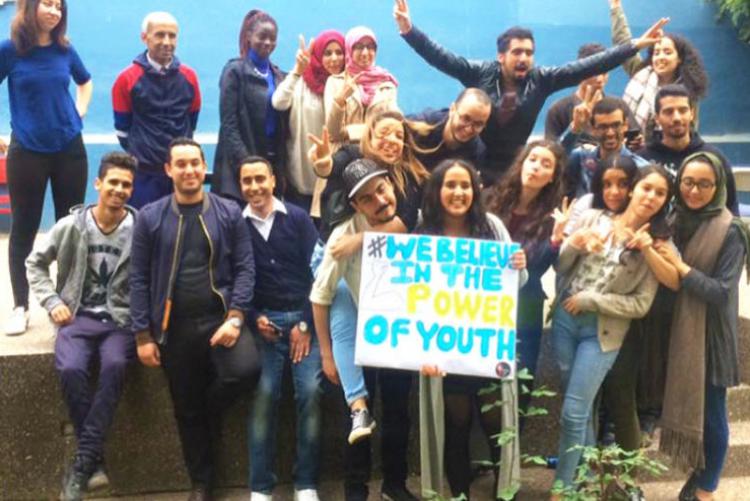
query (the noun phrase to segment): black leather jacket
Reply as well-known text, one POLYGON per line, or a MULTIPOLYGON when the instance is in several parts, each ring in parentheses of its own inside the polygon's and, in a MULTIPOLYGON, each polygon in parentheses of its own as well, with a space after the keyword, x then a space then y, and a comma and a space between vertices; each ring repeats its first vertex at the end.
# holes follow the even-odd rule
POLYGON ((466 87, 477 87, 487 92, 495 105, 488 123, 481 136, 487 147, 487 158, 479 166, 485 186, 495 181, 511 164, 520 147, 525 144, 533 128, 538 115, 549 95, 561 89, 574 86, 589 77, 610 71, 638 52, 632 42, 614 47, 594 55, 559 66, 551 67, 532 67, 518 89, 516 115, 503 126, 498 123, 497 106, 501 99, 503 91, 499 63, 495 61, 484 61, 468 60, 449 51, 433 41, 414 26, 409 32, 403 35, 404 40, 427 62, 439 70, 457 79, 466 87))

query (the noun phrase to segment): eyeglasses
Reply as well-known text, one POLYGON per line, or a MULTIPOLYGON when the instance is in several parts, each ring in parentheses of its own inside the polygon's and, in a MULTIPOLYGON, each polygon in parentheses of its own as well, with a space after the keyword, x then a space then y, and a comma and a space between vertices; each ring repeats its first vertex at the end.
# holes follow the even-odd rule
POLYGON ((705 179, 702 179, 697 181, 691 177, 681 178, 681 185, 688 190, 692 190, 695 186, 701 191, 707 191, 715 187, 715 183, 705 179))
POLYGON ((481 131, 486 126, 486 121, 478 120, 474 120, 468 115, 459 114, 458 117, 459 124, 465 127, 470 127, 476 131, 481 131))
POLYGON ((378 47, 374 44, 370 43, 358 43, 353 45, 352 50, 355 51, 362 51, 366 49, 371 52, 375 52, 377 48, 378 47))
POLYGON ((600 132, 607 132, 608 130, 612 130, 617 131, 623 126, 623 122, 616 122, 612 123, 608 123, 598 124, 594 125, 594 129, 600 132))

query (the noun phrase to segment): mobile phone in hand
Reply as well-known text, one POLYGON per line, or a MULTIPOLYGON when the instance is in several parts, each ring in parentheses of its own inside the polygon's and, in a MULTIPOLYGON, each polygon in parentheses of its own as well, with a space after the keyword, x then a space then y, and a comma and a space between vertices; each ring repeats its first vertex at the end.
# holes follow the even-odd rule
POLYGON ((282 330, 278 325, 273 322, 269 320, 268 323, 268 324, 274 331, 278 336, 282 336, 283 335, 283 331, 282 330))

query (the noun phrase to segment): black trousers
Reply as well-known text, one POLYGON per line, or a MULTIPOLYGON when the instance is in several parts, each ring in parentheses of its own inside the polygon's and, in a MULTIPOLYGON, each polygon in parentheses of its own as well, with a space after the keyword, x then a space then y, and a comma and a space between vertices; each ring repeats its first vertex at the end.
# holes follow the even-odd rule
POLYGON ((221 346, 211 347, 208 342, 216 330, 223 322, 223 315, 217 314, 194 318, 172 318, 166 345, 162 349, 162 363, 167 376, 185 462, 191 481, 195 484, 212 485, 214 480, 213 459, 214 447, 219 437, 222 413, 242 392, 248 391, 257 381, 260 369, 260 358, 252 335, 248 329, 244 328, 236 344, 231 349, 221 346))
MULTIPOLYGON (((409 411, 409 396, 414 375, 412 371, 386 369, 365 368, 364 373, 366 387, 370 397, 368 403, 369 411, 374 414, 374 397, 379 386, 383 409, 376 433, 381 434, 381 454, 384 484, 399 486, 405 485, 407 474, 407 455, 410 424, 409 411)), ((345 496, 347 501, 366 501, 368 494, 367 483, 370 479, 372 465, 371 440, 363 440, 353 445, 345 444, 344 454, 345 496)))
POLYGON ((45 193, 48 181, 51 185, 56 221, 67 215, 72 206, 83 203, 85 195, 88 170, 87 156, 81 135, 77 135, 63 151, 52 153, 41 153, 27 150, 11 137, 10 144, 7 155, 7 179, 12 211, 8 253, 11 283, 15 305, 28 308, 29 300, 29 287, 26 275, 25 261, 33 247, 34 240, 40 224, 43 210, 45 193))

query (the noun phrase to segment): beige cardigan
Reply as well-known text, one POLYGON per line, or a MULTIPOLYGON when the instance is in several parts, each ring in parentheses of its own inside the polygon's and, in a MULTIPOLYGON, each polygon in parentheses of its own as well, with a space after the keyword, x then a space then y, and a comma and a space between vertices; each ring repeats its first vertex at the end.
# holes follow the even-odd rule
POLYGON ((355 92, 346 100, 346 105, 343 109, 336 103, 335 99, 345 84, 345 73, 337 75, 331 75, 327 80, 324 93, 324 99, 326 114, 326 123, 332 143, 342 144, 349 143, 358 143, 362 135, 366 122, 370 117, 387 110, 399 110, 397 103, 397 87, 389 81, 381 83, 378 87, 375 95, 369 106, 365 107, 361 101, 360 92, 355 92))
MULTIPOLYGON (((585 311, 592 311, 597 313, 598 340, 603 351, 607 352, 620 349, 632 319, 641 318, 649 311, 657 290, 658 282, 642 254, 636 252, 631 254, 624 264, 620 264, 615 270, 611 279, 601 292, 587 290, 579 292, 577 296, 580 307, 585 311)), ((558 281, 558 295, 552 303, 552 312, 560 300, 560 295, 568 289, 584 260, 586 253, 571 246, 566 240, 561 249, 556 269, 560 277, 558 281)), ((576 229, 596 226, 600 217, 607 217, 600 209, 590 209, 582 214, 576 229)))

